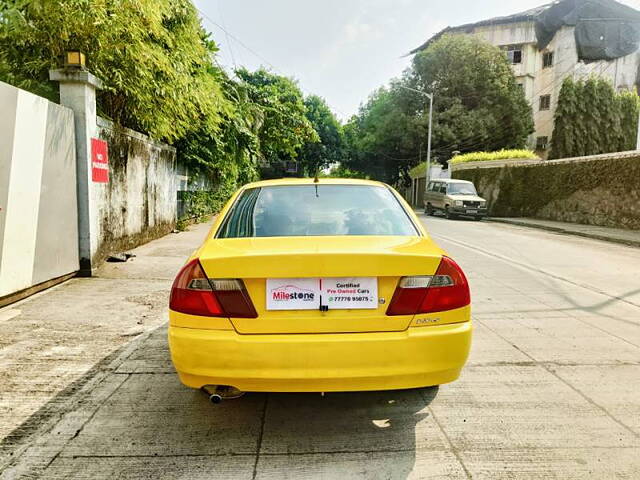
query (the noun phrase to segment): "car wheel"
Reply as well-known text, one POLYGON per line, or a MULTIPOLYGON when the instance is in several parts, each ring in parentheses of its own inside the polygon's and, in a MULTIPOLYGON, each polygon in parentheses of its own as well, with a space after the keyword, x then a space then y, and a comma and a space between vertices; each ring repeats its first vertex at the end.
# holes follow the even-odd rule
POLYGON ((433 208, 431 204, 427 204, 425 207, 425 214, 429 216, 432 216, 434 213, 433 208))
POLYGON ((449 210, 449 206, 445 207, 445 218, 452 220, 457 218, 456 215, 452 214, 449 210))

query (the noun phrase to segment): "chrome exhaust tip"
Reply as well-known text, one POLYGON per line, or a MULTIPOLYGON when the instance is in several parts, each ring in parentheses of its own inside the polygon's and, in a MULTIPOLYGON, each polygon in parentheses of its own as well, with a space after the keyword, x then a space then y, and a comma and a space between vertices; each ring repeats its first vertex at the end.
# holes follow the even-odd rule
POLYGON ((241 391, 233 386, 219 385, 206 385, 200 388, 208 397, 210 402, 214 404, 218 404, 225 400, 235 399, 243 396, 245 392, 241 391))

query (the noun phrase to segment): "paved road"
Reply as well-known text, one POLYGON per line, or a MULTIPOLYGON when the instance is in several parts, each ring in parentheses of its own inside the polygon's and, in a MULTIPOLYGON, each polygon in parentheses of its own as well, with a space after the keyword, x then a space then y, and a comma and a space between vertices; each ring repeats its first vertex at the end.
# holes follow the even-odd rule
POLYGON ((47 433, 42 433, 3 474, 7 478, 39 473, 44 478, 230 478, 237 479, 360 478, 391 479, 420 478, 577 478, 640 478, 640 249, 506 225, 430 218, 425 220, 433 237, 461 263, 469 275, 474 299, 475 339, 470 363, 458 382, 437 388, 396 392, 328 394, 248 394, 239 400, 211 406, 201 394, 179 386, 168 360, 164 328, 137 339, 101 370, 103 375, 69 400, 70 411, 47 433))

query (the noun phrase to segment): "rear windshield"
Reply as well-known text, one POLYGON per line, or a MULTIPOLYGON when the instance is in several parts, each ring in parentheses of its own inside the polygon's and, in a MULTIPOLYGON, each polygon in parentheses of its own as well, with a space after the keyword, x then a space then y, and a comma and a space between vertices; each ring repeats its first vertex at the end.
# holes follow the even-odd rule
POLYGON ((399 236, 417 236, 418 232, 409 218, 407 213, 390 190, 382 186, 356 185, 298 185, 294 186, 277 186, 249 189, 243 192, 227 215, 218 233, 217 238, 271 237, 292 236, 394 235, 399 236))

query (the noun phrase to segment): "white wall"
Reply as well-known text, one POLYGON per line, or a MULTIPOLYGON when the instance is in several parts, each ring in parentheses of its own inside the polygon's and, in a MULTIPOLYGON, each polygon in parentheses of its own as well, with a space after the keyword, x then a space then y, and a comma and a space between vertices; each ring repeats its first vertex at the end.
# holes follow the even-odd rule
POLYGON ((73 112, 30 93, 0 82, 0 105, 4 106, 0 121, 0 298, 78 270, 78 236, 73 112))

